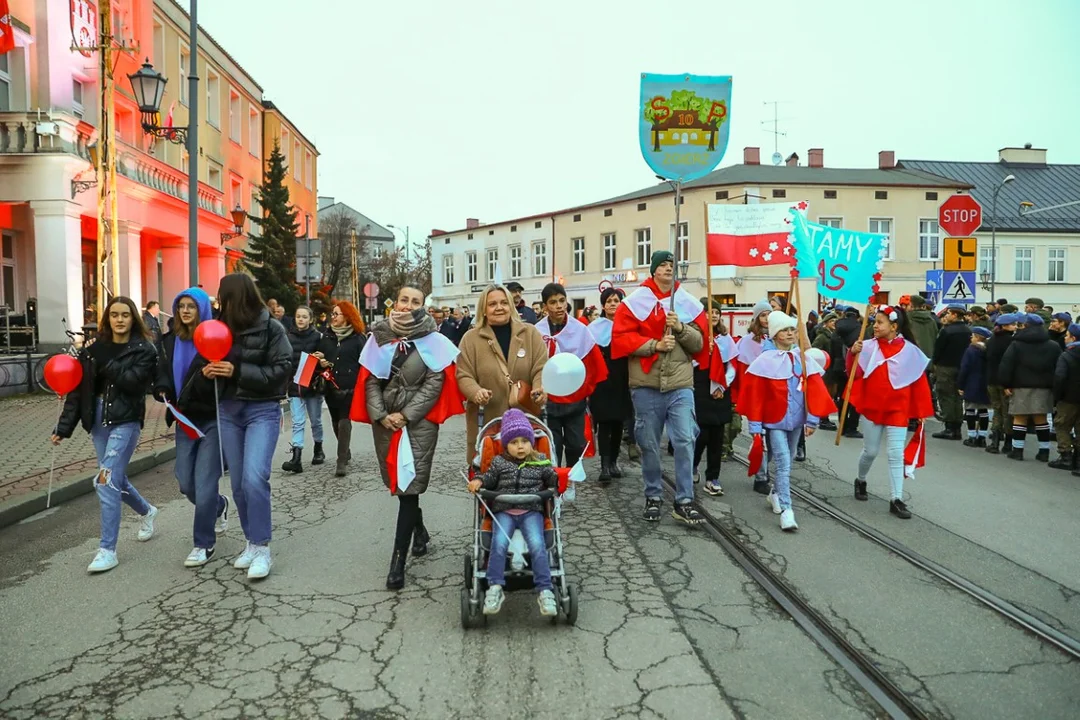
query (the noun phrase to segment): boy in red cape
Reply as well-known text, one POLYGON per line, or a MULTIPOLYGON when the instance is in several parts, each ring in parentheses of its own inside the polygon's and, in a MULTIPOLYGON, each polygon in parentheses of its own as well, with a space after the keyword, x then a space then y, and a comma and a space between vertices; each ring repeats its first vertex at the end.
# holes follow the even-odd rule
POLYGON ((792 460, 796 453, 801 430, 808 438, 815 432, 822 417, 826 417, 837 409, 822 379, 824 369, 811 358, 807 358, 795 347, 797 321, 785 313, 773 310, 768 317, 769 335, 776 349, 765 350, 750 365, 741 379, 740 407, 749 424, 752 439, 750 476, 756 474, 761 461, 764 434, 768 432, 771 457, 775 464, 774 488, 767 497, 774 513, 779 514, 781 530, 797 530, 790 497, 790 473, 792 460))
POLYGON ((595 455, 591 418, 587 417, 587 398, 592 395, 596 385, 607 379, 608 371, 600 348, 582 320, 570 317, 567 312, 566 290, 560 283, 549 283, 543 288, 541 296, 547 314, 535 325, 547 345, 549 358, 559 352, 570 352, 583 361, 586 372, 585 381, 579 390, 568 396, 549 395, 546 413, 547 423, 554 439, 552 463, 571 468, 588 448, 590 456, 595 455))
POLYGON ((615 316, 611 349, 611 358, 629 357, 629 382, 635 413, 635 437, 640 448, 645 494, 644 519, 653 523, 660 520, 662 494, 660 440, 665 423, 675 454, 676 496, 672 516, 677 520, 695 526, 705 519, 691 504, 693 499, 694 405, 692 359, 701 367, 709 367, 706 316, 700 301, 677 284, 674 278, 674 255, 668 251, 657 251, 652 254, 649 278, 620 304, 615 316), (670 307, 674 293, 674 311, 670 307))

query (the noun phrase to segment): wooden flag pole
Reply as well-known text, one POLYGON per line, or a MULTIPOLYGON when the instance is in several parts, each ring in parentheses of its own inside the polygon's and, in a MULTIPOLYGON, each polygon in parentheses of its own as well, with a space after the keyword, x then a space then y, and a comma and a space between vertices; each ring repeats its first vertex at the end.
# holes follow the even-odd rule
MULTIPOLYGON (((855 353, 851 369, 847 382, 835 442, 835 446, 839 445, 845 423, 850 401, 850 397, 858 364, 858 354, 855 353)), ((863 316, 858 339, 859 342, 864 338, 868 322, 870 311, 872 306, 868 304, 865 309, 863 316)))
POLYGON ((709 261, 708 248, 708 230, 709 226, 708 203, 704 204, 704 230, 704 265, 706 277, 707 297, 708 301, 705 308, 708 328, 708 345, 711 354, 713 347, 713 323, 711 319, 711 309, 713 300, 713 296, 711 278, 711 266, 709 261))
MULTIPOLYGON (((804 342, 805 325, 796 316, 797 341, 800 351, 800 359, 802 366, 802 385, 804 397, 804 406, 808 414, 809 411, 808 402, 808 375, 806 357, 806 351, 808 342, 804 342)), ((795 277, 794 289, 797 307, 801 306, 800 285, 795 277)))

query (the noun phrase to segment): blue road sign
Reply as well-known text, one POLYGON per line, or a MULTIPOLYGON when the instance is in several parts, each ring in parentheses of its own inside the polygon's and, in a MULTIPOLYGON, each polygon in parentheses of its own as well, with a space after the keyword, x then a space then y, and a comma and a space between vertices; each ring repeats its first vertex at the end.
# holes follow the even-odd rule
POLYGON ((936 294, 941 293, 942 288, 944 270, 927 270, 926 272, 925 287, 928 292, 936 294))
POLYGON ((944 291, 941 297, 941 302, 945 303, 972 304, 977 302, 976 272, 944 272, 942 286, 944 291))

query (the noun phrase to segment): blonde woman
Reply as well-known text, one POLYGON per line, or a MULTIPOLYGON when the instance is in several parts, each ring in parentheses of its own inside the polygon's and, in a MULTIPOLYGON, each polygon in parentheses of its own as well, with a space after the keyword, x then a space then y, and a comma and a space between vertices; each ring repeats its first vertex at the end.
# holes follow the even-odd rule
POLYGON ((485 409, 485 421, 500 417, 509 407, 518 407, 529 400, 539 406, 547 399, 541 387, 541 373, 548 356, 546 346, 539 331, 532 325, 523 322, 513 306, 510 294, 502 285, 490 285, 481 293, 477 305, 474 325, 460 340, 456 375, 460 390, 467 400, 467 461, 471 461, 478 432, 478 410, 482 405, 485 409))

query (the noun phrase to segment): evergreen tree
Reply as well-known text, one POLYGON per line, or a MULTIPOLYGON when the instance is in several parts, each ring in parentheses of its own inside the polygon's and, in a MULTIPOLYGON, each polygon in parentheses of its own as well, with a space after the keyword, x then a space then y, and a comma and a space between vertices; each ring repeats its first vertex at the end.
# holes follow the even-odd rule
POLYGON ((292 312, 301 300, 301 292, 296 283, 296 264, 295 243, 299 226, 297 220, 298 211, 290 203, 289 189, 285 184, 287 169, 279 145, 276 141, 266 167, 262 184, 259 190, 259 199, 263 212, 262 218, 254 220, 261 226, 261 235, 250 237, 246 253, 249 267, 263 298, 275 298, 286 308, 287 312, 292 312))

